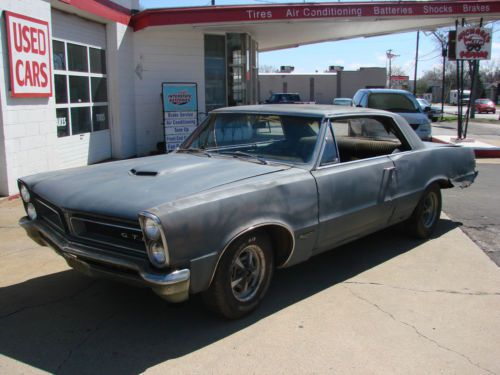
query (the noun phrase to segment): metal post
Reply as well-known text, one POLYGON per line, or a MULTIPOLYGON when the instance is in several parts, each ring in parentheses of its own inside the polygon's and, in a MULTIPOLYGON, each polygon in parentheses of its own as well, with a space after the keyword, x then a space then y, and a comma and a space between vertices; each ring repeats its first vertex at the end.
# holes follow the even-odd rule
POLYGON ((391 63, 392 61, 392 50, 390 49, 388 50, 389 66, 389 88, 392 88, 392 79, 391 81, 392 69, 391 63))
MULTIPOLYGON (((458 58, 456 61, 457 69, 456 68, 457 87, 457 110, 458 114, 457 119, 457 138, 460 139, 462 138, 462 114, 461 101, 462 95, 460 76, 460 61, 458 58)), ((458 27, 458 20, 456 20, 456 30, 458 27)))
POLYGON ((417 32, 416 47, 415 63, 414 78, 414 82, 413 93, 416 97, 417 85, 417 71, 418 61, 419 43, 419 29, 417 32))
POLYGON ((441 120, 443 120, 444 115, 444 111, 445 91, 445 67, 447 51, 445 44, 442 44, 442 52, 443 62, 442 73, 442 77, 441 104, 441 120))

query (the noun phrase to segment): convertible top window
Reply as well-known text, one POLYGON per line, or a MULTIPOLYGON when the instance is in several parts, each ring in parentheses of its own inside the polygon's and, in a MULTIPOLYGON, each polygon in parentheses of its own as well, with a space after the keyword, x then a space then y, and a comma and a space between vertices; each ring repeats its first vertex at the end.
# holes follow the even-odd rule
POLYGON ((202 149, 214 154, 229 155, 240 157, 245 154, 248 161, 257 160, 274 160, 301 164, 311 162, 318 139, 321 122, 321 118, 314 118, 295 116, 255 114, 235 113, 217 113, 211 115, 197 131, 185 141, 181 147, 181 151, 188 149, 202 149), (249 156, 256 156, 252 160, 249 156))

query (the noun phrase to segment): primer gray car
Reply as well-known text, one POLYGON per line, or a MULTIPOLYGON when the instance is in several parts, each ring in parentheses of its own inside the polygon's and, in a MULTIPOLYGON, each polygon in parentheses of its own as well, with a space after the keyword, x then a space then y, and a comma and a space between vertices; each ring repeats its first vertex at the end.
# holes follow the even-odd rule
POLYGON ((148 287, 169 301, 178 302, 187 299, 189 294, 202 293, 209 308, 228 318, 238 318, 255 309, 266 293, 276 267, 289 267, 322 252, 403 221, 409 233, 421 238, 429 237, 437 224, 441 209, 440 189, 472 184, 477 174, 472 151, 464 148, 422 142, 404 119, 397 114, 370 109, 300 104, 286 105, 243 106, 214 110, 175 153, 39 174, 19 179, 19 186, 27 215, 19 222, 37 243, 50 246, 74 268, 90 276, 106 276, 148 287))

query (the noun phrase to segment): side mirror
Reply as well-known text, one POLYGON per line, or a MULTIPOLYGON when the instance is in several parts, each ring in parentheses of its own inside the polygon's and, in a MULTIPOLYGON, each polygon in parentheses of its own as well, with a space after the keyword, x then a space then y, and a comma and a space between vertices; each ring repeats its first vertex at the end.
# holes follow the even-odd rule
POLYGON ((431 107, 428 106, 424 108, 424 112, 427 113, 431 111, 431 107))

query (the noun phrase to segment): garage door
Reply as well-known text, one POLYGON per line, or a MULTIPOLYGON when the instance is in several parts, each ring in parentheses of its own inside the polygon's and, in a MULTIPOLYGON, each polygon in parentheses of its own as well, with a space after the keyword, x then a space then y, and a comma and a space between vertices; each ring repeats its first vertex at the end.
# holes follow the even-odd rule
POLYGON ((111 158, 111 143, 109 125, 109 112, 107 86, 106 55, 106 31, 104 25, 83 19, 79 17, 55 10, 52 10, 52 44, 53 50, 55 94, 57 125, 57 148, 56 152, 60 167, 65 168, 85 165, 111 158))

